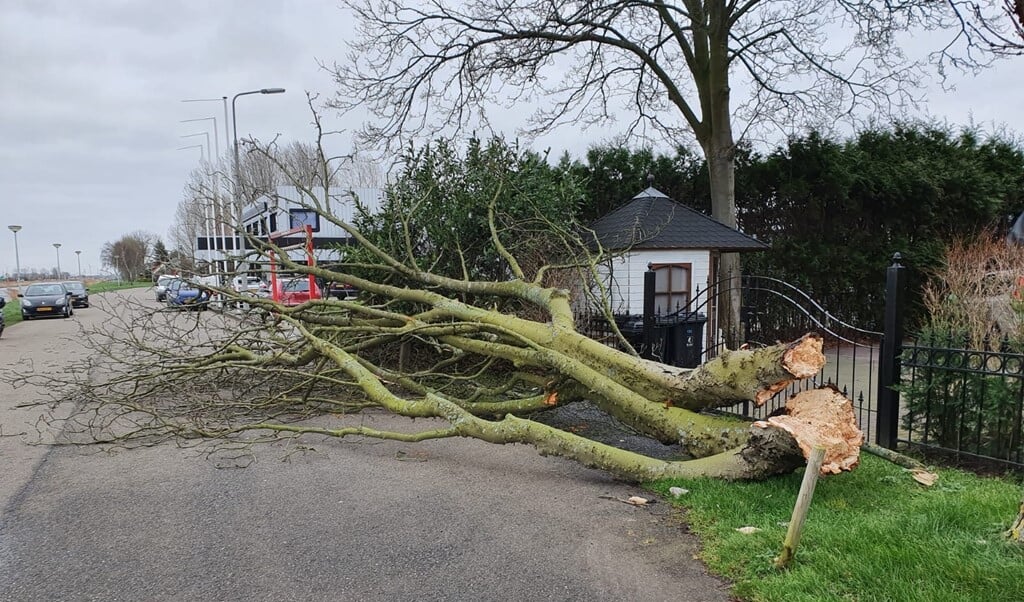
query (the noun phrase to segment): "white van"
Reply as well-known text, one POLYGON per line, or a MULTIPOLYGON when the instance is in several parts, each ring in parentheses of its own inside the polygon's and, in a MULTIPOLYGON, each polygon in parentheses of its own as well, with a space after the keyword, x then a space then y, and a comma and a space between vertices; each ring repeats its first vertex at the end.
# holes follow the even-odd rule
POLYGON ((236 276, 232 282, 232 287, 236 292, 251 294, 260 297, 270 297, 269 287, 263 280, 256 276, 236 276))

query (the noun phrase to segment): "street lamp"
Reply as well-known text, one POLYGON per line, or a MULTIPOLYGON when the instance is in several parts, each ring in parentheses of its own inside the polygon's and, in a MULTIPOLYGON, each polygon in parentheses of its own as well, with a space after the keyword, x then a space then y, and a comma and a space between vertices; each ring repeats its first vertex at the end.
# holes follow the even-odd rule
POLYGON ((9 225, 8 228, 14 235, 16 258, 16 281, 20 282, 21 278, 20 265, 20 259, 18 250, 17 235, 18 231, 22 230, 22 225, 9 225))
MULTIPOLYGON (((242 226, 242 221, 241 214, 242 210, 239 192, 240 169, 236 112, 236 102, 238 97, 246 95, 259 94, 280 94, 286 91, 284 88, 262 88, 262 89, 243 92, 234 95, 231 104, 231 117, 232 121, 234 161, 233 170, 234 179, 233 186, 233 193, 234 211, 237 217, 236 229, 241 232, 242 226)), ((237 253, 243 245, 235 245, 237 253)), ((239 241, 244 238, 244 234, 235 239, 239 241)), ((240 264, 236 263, 235 268, 240 270, 240 264)))
POLYGON ((57 276, 60 280, 62 277, 60 262, 60 251, 61 243, 53 243, 54 248, 56 249, 57 261, 57 276))
MULTIPOLYGON (((216 117, 207 117, 205 118, 201 118, 181 120, 180 123, 185 123, 201 121, 213 121, 214 133, 214 141, 216 154, 214 156, 219 163, 220 151, 219 146, 217 121, 216 117)), ((207 146, 209 150, 209 137, 207 137, 207 146)), ((192 136, 197 136, 201 134, 192 134, 192 136)))
POLYGON ((80 257, 82 252, 81 250, 76 250, 75 253, 77 257, 78 269, 78 274, 80 281, 82 278, 82 273, 80 257))
MULTIPOLYGON (((200 197, 200 200, 204 201, 202 205, 203 209, 203 219, 205 227, 205 232, 207 251, 207 269, 209 271, 213 261, 212 251, 213 243, 211 228, 211 215, 216 215, 216 197, 218 185, 216 179, 216 172, 214 172, 213 181, 213 189, 214 209, 211 211, 205 198, 200 197)), ((202 136, 206 136, 206 156, 210 157, 210 143, 208 131, 179 136, 183 138, 202 136)), ((207 170, 206 176, 210 175, 209 170, 207 170)), ((206 181, 202 184, 206 187, 206 181)), ((216 143, 216 132, 214 137, 216 143)))
POLYGON ((208 159, 211 155, 210 154, 210 145, 209 132, 200 132, 186 135, 182 135, 179 137, 184 138, 200 136, 205 136, 206 140, 205 145, 205 150, 204 159, 208 159))
POLYGON ((236 101, 239 96, 255 94, 279 94, 287 91, 283 88, 264 88, 262 89, 249 91, 236 94, 232 99, 231 107, 232 127, 234 138, 234 150, 235 176, 237 180, 239 170, 239 159, 238 140, 236 114, 236 109, 235 105, 236 101))
MULTIPOLYGON (((224 111, 224 121, 225 141, 226 147, 230 146, 228 127, 228 113, 227 96, 224 96, 218 99, 214 98, 206 99, 185 99, 180 102, 222 102, 224 111)), ((216 132, 216 125, 215 130, 216 132)))
POLYGON ((205 146, 198 144, 196 145, 191 145, 177 148, 177 150, 186 150, 195 148, 199 148, 201 151, 201 161, 205 160, 205 146))

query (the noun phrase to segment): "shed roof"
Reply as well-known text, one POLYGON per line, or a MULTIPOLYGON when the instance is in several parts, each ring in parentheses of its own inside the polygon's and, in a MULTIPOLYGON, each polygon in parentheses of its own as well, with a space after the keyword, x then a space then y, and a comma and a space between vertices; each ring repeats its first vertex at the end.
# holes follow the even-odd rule
POLYGON ((648 187, 623 206, 600 218, 591 225, 596 237, 605 248, 613 250, 634 249, 710 249, 733 252, 765 250, 767 245, 714 219, 674 201, 653 187, 648 187))

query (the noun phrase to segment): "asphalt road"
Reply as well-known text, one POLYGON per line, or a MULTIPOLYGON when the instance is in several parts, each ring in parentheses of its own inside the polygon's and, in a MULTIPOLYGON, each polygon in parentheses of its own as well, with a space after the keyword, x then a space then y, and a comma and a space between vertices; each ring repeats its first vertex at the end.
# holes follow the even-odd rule
MULTIPOLYGON (((393 442, 309 440, 305 448, 278 446, 257 448, 256 462, 247 468, 222 469, 216 461, 172 445, 104 454, 91 447, 28 445, 39 410, 16 409, 17 404, 41 398, 42 391, 0 383, 0 601, 104 600, 565 600, 730 601, 727 586, 706 574, 679 514, 662 502, 640 509, 617 501, 641 491, 560 458, 542 458, 527 446, 496 446, 473 440, 443 440, 412 445, 393 442)), ((77 352, 77 324, 103 320, 104 305, 123 293, 108 293, 68 320, 38 320, 9 327, 0 339, 0 371, 60 370, 60 357, 77 352)), ((398 418, 376 415, 375 426, 392 425, 398 418)), ((150 290, 130 293, 151 300, 150 290)))

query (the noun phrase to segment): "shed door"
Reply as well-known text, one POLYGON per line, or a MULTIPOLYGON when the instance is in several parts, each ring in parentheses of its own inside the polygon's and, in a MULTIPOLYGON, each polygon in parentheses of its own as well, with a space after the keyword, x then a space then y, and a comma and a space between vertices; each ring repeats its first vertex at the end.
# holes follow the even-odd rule
POLYGON ((686 308, 690 301, 691 289, 691 263, 675 263, 673 264, 652 264, 651 268, 655 273, 655 310, 657 314, 663 315, 686 308))

